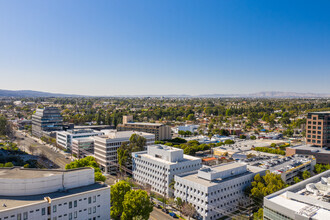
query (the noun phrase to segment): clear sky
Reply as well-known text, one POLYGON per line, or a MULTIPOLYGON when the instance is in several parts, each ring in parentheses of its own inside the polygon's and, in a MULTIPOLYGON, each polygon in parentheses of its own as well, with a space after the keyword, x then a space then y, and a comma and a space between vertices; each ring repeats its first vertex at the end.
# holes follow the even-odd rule
POLYGON ((39 0, 0 0, 0 89, 19 90, 23 89, 74 94, 99 95, 181 94, 248 93, 264 91, 284 91, 330 93, 330 1, 251 0, 116 0, 55 0, 51 1, 39 0))

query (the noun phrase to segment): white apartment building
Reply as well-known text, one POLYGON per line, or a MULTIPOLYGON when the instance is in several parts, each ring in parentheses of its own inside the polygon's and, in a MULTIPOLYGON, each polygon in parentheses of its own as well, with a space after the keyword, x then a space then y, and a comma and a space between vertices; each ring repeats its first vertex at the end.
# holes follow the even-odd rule
POLYGON ((164 145, 151 145, 153 146, 148 146, 148 150, 139 152, 132 153, 133 165, 133 177, 136 181, 140 183, 151 187, 151 190, 160 194, 168 196, 168 195, 173 195, 172 189, 171 191, 169 185, 174 179, 174 175, 195 170, 197 170, 202 167, 202 162, 200 158, 194 157, 188 155, 184 155, 182 149, 175 148, 164 145))
POLYGON ((155 140, 155 135, 149 133, 130 131, 108 131, 105 135, 97 136, 93 137, 94 141, 94 156, 96 160, 99 164, 102 171, 109 174, 112 173, 116 173, 118 169, 116 165, 118 161, 117 156, 117 150, 123 142, 129 142, 130 137, 134 134, 141 136, 146 138, 146 145, 154 144, 155 140))
POLYGON ((74 130, 60 131, 56 132, 56 143, 66 149, 70 149, 71 151, 71 147, 73 139, 78 138, 83 138, 101 135, 105 135, 103 131, 95 131, 91 129, 72 129, 74 130))
POLYGON ((262 175, 265 174, 265 170, 261 168, 250 166, 240 163, 233 162, 216 166, 214 167, 203 166, 200 170, 184 174, 179 174, 175 176, 175 191, 174 196, 182 199, 182 201, 188 202, 194 206, 198 214, 197 219, 204 220, 213 220, 221 218, 223 216, 230 215, 230 213, 236 211, 239 207, 247 205, 249 203, 249 199, 244 196, 244 188, 250 185, 255 175, 259 173, 262 175))
POLYGON ((15 166, 10 168, 0 168, 0 220, 59 220, 64 219, 75 220, 106 220, 110 219, 110 186, 103 183, 98 183, 94 181, 94 168, 82 168, 71 170, 55 170, 33 169, 19 168, 15 166))

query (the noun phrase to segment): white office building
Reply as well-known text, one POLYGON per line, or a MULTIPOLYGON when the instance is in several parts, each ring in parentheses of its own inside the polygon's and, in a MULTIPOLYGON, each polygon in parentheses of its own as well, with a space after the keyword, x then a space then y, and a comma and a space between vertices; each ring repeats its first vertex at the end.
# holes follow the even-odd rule
POLYGON ((98 183, 94 181, 94 168, 83 168, 71 170, 57 170, 29 169, 13 167, 11 168, 0 168, 0 220, 58 220, 62 219, 77 220, 106 220, 110 219, 110 186, 103 183, 98 183))
POLYGON ((175 133, 178 133, 180 131, 190 131, 193 135, 193 133, 198 131, 198 128, 201 126, 197 125, 187 125, 183 126, 179 126, 176 128, 175 129, 175 133))
POLYGON ((71 149, 73 139, 78 138, 84 138, 96 136, 100 135, 104 135, 104 132, 102 131, 95 131, 91 129, 72 129, 74 130, 60 131, 56 132, 56 140, 57 144, 66 149, 71 149))
POLYGON ((265 197, 264 198, 264 207, 263 216, 265 220, 288 220, 299 219, 303 220, 307 219, 320 220, 325 220, 330 219, 330 170, 324 172, 288 187, 274 193, 265 197))
POLYGON ((197 219, 210 220, 218 219, 224 216, 230 215, 230 213, 236 211, 239 207, 244 206, 249 204, 249 199, 245 197, 244 192, 245 187, 249 186, 253 180, 254 176, 259 173, 262 175, 265 174, 265 170, 261 168, 250 166, 240 163, 233 162, 220 165, 213 167, 203 166, 200 170, 184 174, 179 174, 175 176, 175 191, 174 196, 182 199, 182 201, 192 204, 195 208, 198 214, 197 219))
POLYGON ((148 146, 148 150, 146 151, 132 153, 133 163, 133 177, 138 183, 146 185, 152 188, 151 190, 158 193, 162 195, 166 194, 166 196, 174 194, 170 189, 169 185, 174 179, 174 175, 195 170, 197 170, 202 167, 202 162, 200 158, 194 157, 188 155, 184 155, 182 149, 175 148, 164 145, 151 145, 153 146, 148 146))
POLYGON ((134 134, 144 137, 146 140, 146 145, 154 144, 155 140, 155 135, 150 133, 139 132, 133 131, 120 131, 110 130, 104 134, 106 135, 97 136, 93 137, 94 141, 94 156, 96 160, 99 164, 102 171, 108 174, 114 174, 118 171, 117 162, 118 162, 117 155, 117 149, 121 146, 123 142, 129 142, 130 137, 134 134))

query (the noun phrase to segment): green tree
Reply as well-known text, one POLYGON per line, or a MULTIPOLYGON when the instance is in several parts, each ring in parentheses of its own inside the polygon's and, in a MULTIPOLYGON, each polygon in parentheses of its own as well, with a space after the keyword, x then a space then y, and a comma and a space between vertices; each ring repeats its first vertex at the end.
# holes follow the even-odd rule
POLYGON ((282 180, 280 175, 277 175, 268 171, 267 170, 265 176, 260 176, 260 174, 255 175, 254 180, 251 184, 251 187, 246 189, 248 194, 250 194, 251 198, 255 200, 255 203, 261 207, 262 203, 263 197, 273 193, 286 187, 287 186, 282 180))
POLYGON ((263 220, 263 208, 259 208, 259 210, 253 214, 253 220, 263 220))
POLYGON ((12 162, 9 162, 5 163, 4 167, 13 167, 14 166, 12 162))
POLYGON ((303 170, 302 176, 304 180, 310 178, 311 176, 310 172, 306 170, 304 172, 303 170))
POLYGON ((256 136, 253 135, 251 136, 250 137, 251 140, 256 140, 256 136))
POLYGON ((123 180, 122 180, 111 186, 111 205, 110 214, 112 219, 119 220, 123 212, 123 205, 125 194, 131 190, 131 187, 129 183, 123 180))
POLYGON ((83 167, 90 167, 94 168, 95 180, 96 181, 100 181, 104 182, 105 180, 105 176, 103 176, 99 167, 98 166, 97 162, 96 162, 94 157, 90 156, 87 156, 87 157, 77 160, 74 161, 70 163, 65 166, 65 169, 73 169, 83 167))
POLYGON ((294 178, 294 182, 297 183, 301 181, 299 178, 300 177, 295 176, 294 178))
POLYGON ((140 190, 132 190, 128 192, 125 194, 123 204, 122 202, 123 208, 123 212, 121 218, 123 220, 129 220, 133 219, 140 220, 148 220, 151 212, 153 211, 153 205, 146 191, 142 190, 138 189, 140 190))

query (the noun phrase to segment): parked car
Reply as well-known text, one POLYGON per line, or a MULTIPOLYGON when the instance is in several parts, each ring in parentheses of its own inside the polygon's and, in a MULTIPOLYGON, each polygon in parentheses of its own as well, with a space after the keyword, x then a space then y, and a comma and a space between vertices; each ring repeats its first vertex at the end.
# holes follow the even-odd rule
POLYGON ((170 212, 166 209, 163 209, 161 210, 167 214, 170 212))
POLYGON ((178 218, 178 216, 173 212, 169 212, 169 215, 173 218, 178 218))

